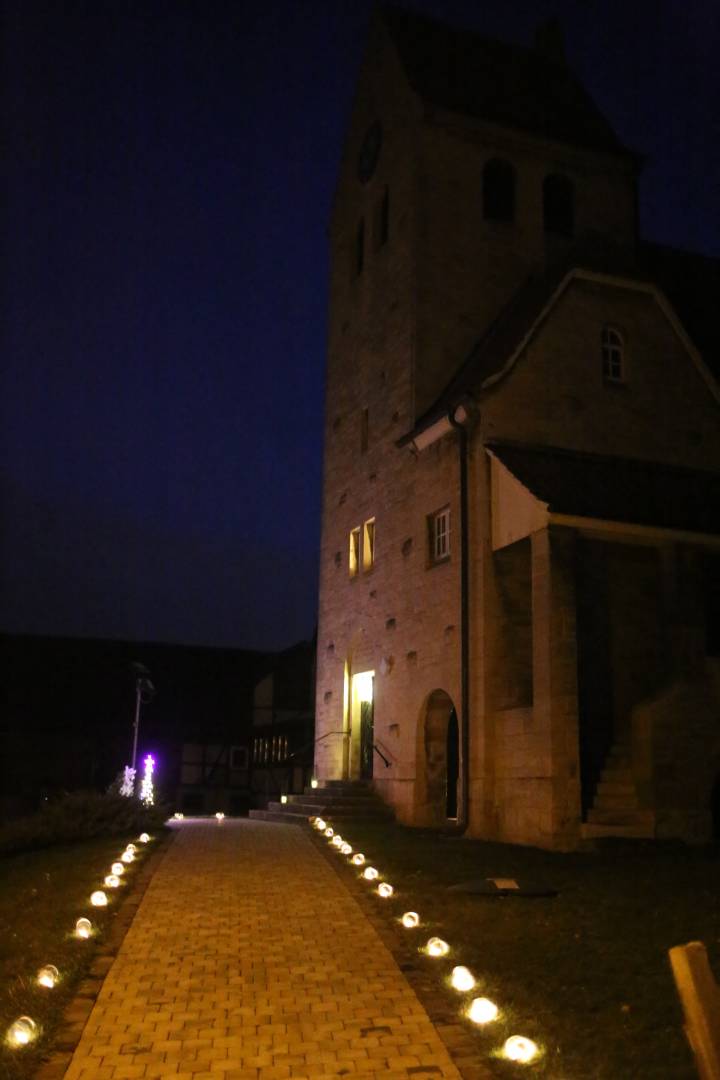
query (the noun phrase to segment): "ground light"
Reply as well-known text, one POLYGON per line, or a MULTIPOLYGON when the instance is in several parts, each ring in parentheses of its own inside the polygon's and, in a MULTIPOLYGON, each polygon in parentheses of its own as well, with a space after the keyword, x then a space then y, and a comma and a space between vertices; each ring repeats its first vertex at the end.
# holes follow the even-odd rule
POLYGON ((151 838, 148 833, 144 832, 138 838, 140 843, 146 844, 150 842, 151 838))
POLYGON ((134 861, 135 856, 133 851, 126 849, 122 854, 120 858, 122 862, 128 864, 134 861))
POLYGON ((134 843, 130 843, 126 845, 126 850, 131 851, 132 851, 134 855, 138 850, 135 844, 134 843))
POLYGON ((120 883, 120 878, 114 874, 109 874, 104 879, 104 885, 109 888, 115 888, 119 887, 120 883))
POLYGON ((7 1032, 7 1041, 12 1047, 19 1048, 28 1044, 34 1040, 37 1036, 37 1026, 34 1020, 27 1016, 20 1016, 9 1028, 7 1032))
POLYGON ((512 1036, 506 1040, 503 1049, 504 1056, 510 1060, 520 1063, 528 1063, 534 1059, 538 1053, 538 1046, 530 1039, 523 1036, 512 1036))
POLYGON ((82 939, 86 939, 90 937, 93 929, 90 920, 85 917, 82 917, 77 920, 75 927, 75 932, 76 936, 82 939))
POLYGON ((369 881, 377 879, 379 877, 379 873, 376 868, 372 867, 367 867, 363 872, 363 877, 369 881))
POLYGON ((113 862, 111 869, 113 875, 122 876, 125 871, 125 867, 122 862, 113 862))
POLYGON ((393 886, 386 882, 383 882, 378 885, 377 891, 379 895, 383 898, 388 898, 392 896, 394 891, 393 886))
POLYGON ((439 937, 431 937, 426 944, 426 952, 433 957, 441 957, 447 955, 449 951, 449 944, 439 937))
POLYGON ((218 822, 222 822, 225 818, 225 814, 222 812, 216 812, 215 816, 218 822))
POLYGON ((100 889, 91 893, 90 901, 93 906, 100 907, 108 906, 108 899, 106 893, 100 889))
POLYGON ((472 1001, 467 1013, 468 1018, 473 1022, 479 1024, 485 1024, 496 1020, 499 1014, 498 1007, 491 1001, 484 997, 478 997, 472 1001))
POLYGON ((184 818, 184 814, 180 812, 175 812, 173 816, 174 820, 183 820, 184 818))
POLYGON ((323 831, 327 828, 327 823, 320 817, 316 817, 314 824, 315 828, 319 831, 323 831))
POLYGON ((352 863, 357 866, 362 866, 365 862, 365 858, 364 854, 360 853, 356 853, 352 858, 352 863))
POLYGON ((347 842, 343 842, 343 843, 340 849, 342 854, 347 856, 351 854, 353 849, 351 845, 347 842))
POLYGON ((476 981, 474 977, 467 967, 461 966, 457 966, 453 968, 451 976, 451 984, 453 988, 461 992, 467 992, 474 988, 476 981))
POLYGON ((51 989, 55 987, 59 979, 59 972, 56 966, 49 964, 42 967, 38 972, 36 978, 38 985, 51 989))
POLYGON ((330 838, 334 835, 334 830, 331 826, 327 826, 324 831, 324 835, 329 839, 330 838))
POLYGON ((340 848, 344 842, 342 836, 339 834, 335 834, 332 838, 331 842, 334 847, 340 848))
POLYGON ((412 911, 408 911, 403 914, 401 922, 405 928, 414 928, 418 926, 420 921, 418 913, 412 911))

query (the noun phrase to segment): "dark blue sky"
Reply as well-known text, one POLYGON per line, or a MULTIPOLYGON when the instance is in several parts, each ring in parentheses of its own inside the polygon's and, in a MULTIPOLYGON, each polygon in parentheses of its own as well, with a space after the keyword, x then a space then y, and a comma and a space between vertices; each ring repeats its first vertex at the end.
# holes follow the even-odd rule
MULTIPOLYGON (((323 373, 327 268, 326 222, 371 3, 367 0, 253 0, 222 3, 209 0, 4 0, 2 103, 7 149, 7 216, 3 249, 0 471, 2 506, 0 626, 4 631, 99 636, 266 648, 288 644, 313 632, 319 534, 323 373)), ((538 19, 557 13, 565 26, 569 60, 624 141, 648 157, 640 189, 643 232, 648 238, 720 256, 720 7, 710 0, 506 0, 502 3, 417 0, 408 6, 511 40, 529 42, 538 19)))

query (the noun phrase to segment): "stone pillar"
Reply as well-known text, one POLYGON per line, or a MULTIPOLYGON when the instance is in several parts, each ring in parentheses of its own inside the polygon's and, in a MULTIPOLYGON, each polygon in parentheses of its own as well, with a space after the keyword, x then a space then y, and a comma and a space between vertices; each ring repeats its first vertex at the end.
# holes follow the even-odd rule
POLYGON ((533 725, 540 757, 538 773, 545 779, 539 825, 543 842, 549 846, 566 849, 577 846, 581 814, 579 752, 575 576, 575 534, 571 530, 549 527, 532 534, 533 715, 533 725))
POLYGON ((698 551, 686 546, 675 544, 660 548, 662 569, 666 630, 666 671, 672 673, 679 680, 695 679, 702 674, 705 665, 704 646, 704 618, 702 608, 700 560, 698 551))

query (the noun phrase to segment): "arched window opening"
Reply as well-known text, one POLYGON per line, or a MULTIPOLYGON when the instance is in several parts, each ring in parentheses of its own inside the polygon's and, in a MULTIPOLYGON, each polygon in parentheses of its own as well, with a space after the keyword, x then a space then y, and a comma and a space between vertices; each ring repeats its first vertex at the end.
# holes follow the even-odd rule
POLYGON ((510 222, 514 221, 515 215, 515 170, 509 162, 499 159, 492 159, 486 163, 483 172, 483 215, 486 220, 510 222))
POLYGON ((603 327, 601 341, 602 373, 604 381, 615 382, 622 382, 624 378, 624 344, 622 334, 615 328, 607 325, 603 327))
POLYGON ((543 185, 543 219, 545 232, 567 237, 573 237, 575 228, 575 207, 574 186, 568 178, 560 175, 550 175, 545 178, 543 185))

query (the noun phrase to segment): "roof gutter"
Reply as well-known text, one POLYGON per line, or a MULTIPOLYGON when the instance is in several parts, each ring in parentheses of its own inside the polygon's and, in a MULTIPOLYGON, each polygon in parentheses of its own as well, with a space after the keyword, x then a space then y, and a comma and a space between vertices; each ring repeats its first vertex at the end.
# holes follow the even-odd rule
POLYGON ((468 435, 467 426, 469 415, 466 409, 461 405, 448 413, 447 419, 452 429, 457 432, 460 481, 460 542, 461 546, 460 583, 461 629, 461 705, 459 770, 460 787, 457 811, 457 833, 465 833, 469 823, 469 687, 470 683, 469 674, 470 653, 469 646, 469 581, 468 490, 468 435))

